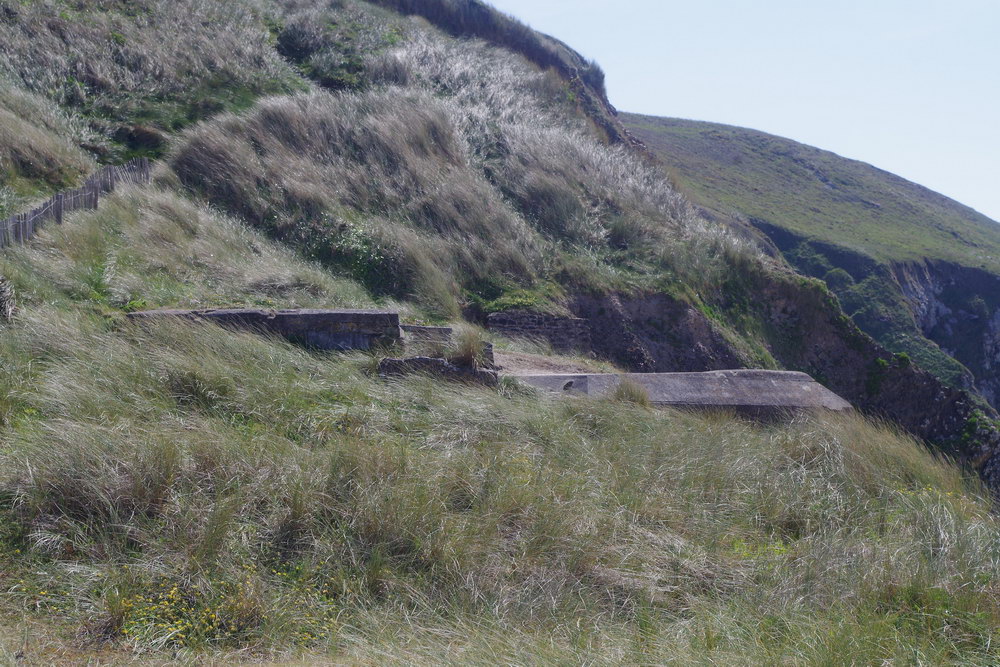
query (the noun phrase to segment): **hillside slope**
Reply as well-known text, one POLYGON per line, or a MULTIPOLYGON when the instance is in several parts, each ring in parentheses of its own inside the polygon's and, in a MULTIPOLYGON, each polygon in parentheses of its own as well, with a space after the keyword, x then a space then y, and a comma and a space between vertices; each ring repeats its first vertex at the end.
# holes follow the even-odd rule
POLYGON ((29 3, 0 0, 2 115, 17 131, 0 132, 0 182, 11 208, 76 181, 98 164, 138 153, 159 157, 151 186, 126 188, 0 255, 0 272, 15 288, 19 309, 0 334, 0 658, 42 664, 132 660, 447 663, 617 662, 646 663, 996 662, 1000 549, 987 483, 1000 482, 1000 436, 992 411, 878 345, 850 321, 827 289, 696 210, 635 148, 604 95, 599 70, 556 40, 541 36, 475 0, 282 0, 45 0, 29 3), (806 370, 854 402, 860 413, 890 418, 919 439, 859 414, 767 425, 645 408, 640 396, 550 398, 508 381, 495 390, 419 376, 388 381, 374 375, 379 355, 319 353, 278 340, 182 322, 139 328, 124 316, 135 308, 241 306, 268 307, 389 307, 411 321, 457 322, 515 306, 588 318, 598 355, 634 370, 699 370, 748 365, 806 370))
POLYGON ((995 406, 1000 397, 1000 225, 971 209, 920 186, 866 164, 757 131, 710 123, 624 114, 623 122, 667 163, 685 190, 704 208, 726 216, 736 210, 770 238, 800 272, 825 280, 857 324, 893 352, 906 353, 951 385, 974 387, 995 406))

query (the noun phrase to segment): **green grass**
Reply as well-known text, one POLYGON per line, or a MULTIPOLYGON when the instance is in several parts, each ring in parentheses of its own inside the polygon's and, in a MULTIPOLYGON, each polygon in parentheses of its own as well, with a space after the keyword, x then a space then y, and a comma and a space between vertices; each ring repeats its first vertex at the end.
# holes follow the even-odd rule
POLYGON ((436 662, 454 650, 469 659, 523 661, 536 654, 559 660, 700 661, 705 660, 804 661, 848 655, 857 662, 904 657, 989 663, 998 610, 988 592, 997 576, 996 526, 979 491, 910 440, 856 418, 803 420, 786 427, 762 427, 635 406, 634 400, 552 400, 512 386, 493 392, 417 379, 388 383, 367 374, 371 362, 361 355, 313 355, 281 342, 199 326, 167 323, 147 330, 113 327, 84 309, 32 307, 5 334, 0 354, 11 371, 4 434, 0 545, 9 584, 1 602, 7 613, 67 622, 119 652, 182 649, 204 657, 242 648, 258 655, 287 655, 287 651, 345 659, 436 662))
MULTIPOLYGON (((0 340, 0 557, 4 574, 0 616, 32 629, 31 638, 0 636, 8 651, 42 663, 59 655, 120 660, 173 655, 194 661, 243 658, 411 663, 470 662, 875 662, 883 660, 991 664, 1000 614, 992 592, 1000 575, 996 523, 982 489, 909 438, 855 416, 802 418, 788 425, 753 425, 729 418, 650 409, 628 386, 612 399, 550 398, 509 381, 496 391, 420 378, 386 381, 372 375, 375 359, 365 355, 310 353, 282 341, 179 322, 134 327, 120 313, 140 298, 154 305, 207 303, 213 294, 247 304, 268 293, 274 307, 329 302, 364 306, 364 294, 224 216, 168 192, 151 188, 112 196, 99 211, 72 215, 63 227, 44 231, 28 248, 5 251, 1 269, 20 288, 22 311, 0 340)), ((479 335, 470 331, 464 348, 479 347, 479 335)))
POLYGON ((671 166, 673 175, 698 202, 723 215, 735 210, 747 216, 760 219, 809 239, 822 241, 886 263, 939 259, 1000 274, 1000 230, 997 223, 967 207, 920 186, 866 164, 762 132, 718 124, 625 114, 624 122, 671 166))
MULTIPOLYGON (((963 323, 957 336, 951 324, 925 328, 907 300, 893 271, 911 263, 919 267, 928 262, 943 261, 993 274, 1000 273, 1000 225, 954 201, 871 166, 761 132, 717 124, 625 114, 624 121, 667 165, 671 175, 694 200, 721 216, 740 215, 767 233, 798 272, 824 280, 856 324, 889 350, 910 355, 917 364, 953 387, 971 387, 974 374, 987 388, 995 384, 994 373, 982 357, 985 330, 963 323)), ((945 295, 942 299, 966 321, 964 304, 945 295)), ((990 303, 992 286, 979 290, 990 303)))
MULTIPOLYGON (((426 322, 452 319, 470 293, 487 309, 523 305, 559 309, 565 291, 653 287, 684 294, 749 353, 774 364, 748 299, 724 313, 712 298, 747 264, 764 273, 759 256, 693 213, 686 200, 634 155, 603 143, 558 76, 478 42, 460 42, 358 3, 212 3, 122 3, 19 3, 17 19, 0 25, 14 77, 36 93, 3 96, 0 106, 27 123, 26 109, 103 109, 120 115, 89 114, 105 138, 121 123, 138 119, 171 132, 187 125, 149 187, 123 190, 0 256, 0 272, 16 289, 21 313, 0 334, 0 660, 40 663, 96 661, 442 663, 996 663, 1000 545, 986 492, 954 466, 893 429, 853 416, 804 416, 788 424, 751 424, 730 417, 650 409, 643 393, 627 385, 609 400, 548 397, 507 379, 495 391, 419 377, 386 381, 376 377, 377 355, 312 353, 279 340, 177 321, 133 326, 124 313, 154 306, 389 307, 426 322), (393 38, 359 63, 329 45, 327 74, 364 77, 363 85, 257 100, 271 82, 303 80, 273 49, 290 24, 316 30, 320 41, 351 38, 356 56, 368 30, 393 38), (60 52, 107 62, 107 80, 68 81, 60 52), (34 48, 55 38, 61 20, 88 22, 63 50, 34 48), (213 79, 208 64, 219 54, 233 55, 222 78, 213 79), (151 61, 127 65, 129 47, 148 49, 151 61), (178 28, 176 43, 157 38, 164 23, 178 28)), ((90 138, 75 112, 37 122, 53 175, 19 172, 3 185, 25 197, 69 180, 92 163, 73 147, 90 138)), ((478 364, 483 332, 469 327, 447 354, 478 364)), ((827 293, 804 281, 821 312, 837 314, 827 293)), ((507 349, 546 352, 543 346, 499 341, 507 349)), ((8 132, 0 150, 25 148, 8 132)))

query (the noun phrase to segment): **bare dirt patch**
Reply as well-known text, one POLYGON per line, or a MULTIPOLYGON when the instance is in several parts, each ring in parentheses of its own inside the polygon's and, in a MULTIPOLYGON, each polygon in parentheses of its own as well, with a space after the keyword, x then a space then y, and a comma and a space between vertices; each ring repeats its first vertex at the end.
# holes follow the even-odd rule
POLYGON ((496 350, 494 354, 496 364, 500 372, 505 375, 527 375, 548 373, 561 374, 587 373, 604 372, 596 365, 586 364, 579 360, 553 356, 546 356, 528 353, 496 350))

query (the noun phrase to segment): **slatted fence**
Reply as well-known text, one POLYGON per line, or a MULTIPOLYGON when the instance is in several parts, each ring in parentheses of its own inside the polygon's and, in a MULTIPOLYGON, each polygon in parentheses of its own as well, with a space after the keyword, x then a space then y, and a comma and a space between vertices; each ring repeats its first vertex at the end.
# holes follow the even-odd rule
POLYGON ((103 167, 88 178, 81 188, 58 193, 39 207, 31 211, 13 216, 0 222, 0 248, 24 243, 33 237, 37 230, 47 222, 53 220, 58 224, 62 224, 65 213, 85 209, 97 209, 102 195, 112 192, 119 184, 144 184, 150 182, 151 166, 149 158, 138 158, 121 165, 103 167))

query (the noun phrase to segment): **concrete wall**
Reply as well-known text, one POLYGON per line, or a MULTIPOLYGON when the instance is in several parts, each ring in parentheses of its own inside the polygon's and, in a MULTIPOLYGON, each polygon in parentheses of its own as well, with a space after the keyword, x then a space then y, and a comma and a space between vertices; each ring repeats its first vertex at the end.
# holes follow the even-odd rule
POLYGON ((486 327, 491 331, 509 337, 518 337, 543 340, 548 342, 554 350, 561 352, 577 351, 586 353, 591 351, 591 325, 586 319, 570 317, 561 317, 529 311, 516 310, 489 314, 486 327))
POLYGON ((215 309, 211 310, 162 310, 131 313, 128 317, 136 322, 147 322, 166 317, 179 317, 196 321, 212 322, 228 328, 252 331, 281 336, 291 341, 314 349, 333 350, 369 349, 379 345, 390 345, 400 341, 401 337, 398 313, 386 311, 346 310, 287 310, 215 309))
POLYGON ((404 338, 408 341, 423 343, 432 343, 444 345, 450 344, 453 334, 453 329, 449 327, 410 325, 400 325, 404 338))

